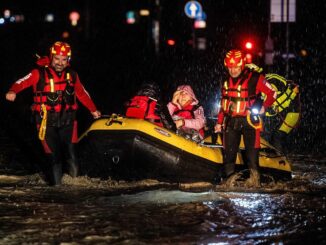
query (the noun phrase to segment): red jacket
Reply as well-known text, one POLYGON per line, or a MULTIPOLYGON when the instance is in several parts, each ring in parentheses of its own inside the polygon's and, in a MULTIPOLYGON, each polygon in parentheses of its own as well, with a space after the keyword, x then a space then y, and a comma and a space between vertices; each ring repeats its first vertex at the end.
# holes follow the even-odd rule
MULTIPOLYGON (((39 69, 33 69, 29 74, 18 80, 13 84, 10 90, 16 93, 18 93, 27 88, 32 87, 34 94, 34 103, 31 110, 40 111, 40 101, 44 103, 45 96, 41 97, 37 95, 38 90, 37 86, 40 79, 41 74, 39 69)), ((74 90, 77 98, 88 110, 92 112, 96 111, 96 107, 92 100, 90 96, 81 83, 77 73, 75 72, 74 90)), ((60 76, 50 67, 48 69, 53 78, 54 86, 54 91, 63 91, 67 85, 65 81, 66 77, 66 70, 62 72, 60 76)), ((45 84, 43 92, 50 91, 50 85, 48 76, 45 71, 45 84)), ((55 111, 61 111, 61 103, 54 106, 55 111)), ((77 103, 76 103, 69 108, 76 110, 78 107, 77 103)), ((47 105, 48 110, 52 109, 51 106, 47 105)))

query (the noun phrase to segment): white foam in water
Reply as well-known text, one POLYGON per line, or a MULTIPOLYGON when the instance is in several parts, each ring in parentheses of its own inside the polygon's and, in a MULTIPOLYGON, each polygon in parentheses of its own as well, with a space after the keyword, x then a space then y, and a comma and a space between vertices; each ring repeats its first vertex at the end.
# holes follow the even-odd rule
POLYGON ((123 204, 128 205, 128 204, 147 203, 169 204, 174 203, 185 203, 194 202, 219 201, 226 200, 218 194, 220 193, 214 192, 207 192, 197 193, 185 192, 177 190, 171 190, 173 191, 165 190, 156 190, 154 191, 147 191, 134 194, 123 195, 119 196, 105 197, 104 196, 105 200, 102 199, 101 201, 109 202, 114 205, 119 205, 123 204))

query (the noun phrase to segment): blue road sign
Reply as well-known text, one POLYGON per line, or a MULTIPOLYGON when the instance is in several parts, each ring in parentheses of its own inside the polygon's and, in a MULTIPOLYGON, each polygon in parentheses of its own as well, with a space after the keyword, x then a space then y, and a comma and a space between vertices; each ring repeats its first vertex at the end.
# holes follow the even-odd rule
POLYGON ((184 8, 185 14, 190 18, 197 18, 197 17, 202 15, 202 7, 200 3, 196 1, 190 1, 188 2, 187 2, 184 8))
POLYGON ((197 16, 194 18, 197 20, 202 20, 206 21, 207 20, 207 16, 205 12, 204 11, 200 11, 202 12, 199 12, 197 16))

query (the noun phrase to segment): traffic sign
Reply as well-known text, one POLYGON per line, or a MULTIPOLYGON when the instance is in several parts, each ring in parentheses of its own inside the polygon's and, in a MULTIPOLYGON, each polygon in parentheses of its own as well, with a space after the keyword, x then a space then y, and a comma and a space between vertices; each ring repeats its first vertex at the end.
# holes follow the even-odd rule
POLYGON ((199 12, 195 19, 197 20, 201 20, 206 21, 207 20, 207 16, 205 12, 204 11, 200 11, 202 12, 199 12))
POLYGON ((270 11, 270 21, 273 22, 296 22, 296 0, 271 0, 270 3, 271 4, 270 11))
POLYGON ((190 18, 194 19, 198 17, 198 16, 202 16, 202 7, 200 3, 196 1, 188 1, 185 6, 184 9, 186 15, 190 18))

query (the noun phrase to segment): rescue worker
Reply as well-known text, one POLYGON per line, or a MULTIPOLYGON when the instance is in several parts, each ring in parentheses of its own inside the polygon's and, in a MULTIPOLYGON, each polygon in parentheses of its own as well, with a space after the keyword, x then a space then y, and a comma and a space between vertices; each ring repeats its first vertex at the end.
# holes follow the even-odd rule
POLYGON ((204 137, 204 129, 206 122, 203 107, 199 105, 199 102, 194 93, 192 89, 189 85, 180 85, 174 93, 172 101, 168 103, 167 107, 179 133, 186 137, 189 136, 193 141, 200 142, 204 137))
POLYGON ((288 80, 281 76, 276 74, 266 74, 266 78, 272 86, 277 92, 277 99, 270 108, 266 111, 265 124, 269 124, 267 126, 271 134, 270 139, 271 144, 277 149, 283 153, 287 153, 287 142, 288 136, 291 131, 298 126, 300 119, 301 113, 301 109, 299 93, 299 86, 292 81, 288 80))
POLYGON ((67 169, 68 174, 75 178, 78 174, 78 166, 75 149, 78 138, 77 131, 76 111, 78 107, 76 98, 89 110, 95 119, 100 117, 101 113, 97 109, 88 93, 83 86, 76 71, 70 67, 71 51, 70 45, 64 42, 57 42, 54 43, 50 50, 49 56, 41 57, 37 62, 38 67, 34 69, 27 75, 15 82, 6 94, 6 99, 10 101, 15 101, 17 93, 32 86, 34 94, 34 102, 32 106, 32 110, 35 117, 36 124, 41 142, 49 165, 49 173, 45 173, 48 177, 48 184, 55 185, 61 184, 62 175, 64 170, 67 169))
MULTIPOLYGON (((289 133, 295 128, 296 128, 300 120, 301 110, 299 91, 299 86, 292 81, 288 80, 284 77, 273 73, 269 73, 264 75, 266 79, 277 93, 277 97, 274 103, 266 111, 264 121, 265 127, 267 132, 265 132, 267 137, 272 145, 281 152, 286 153, 287 151, 287 141, 289 133)), ((253 69, 258 72, 262 74, 263 69, 254 64, 246 64, 246 67, 253 69)))
POLYGON ((272 105, 276 97, 276 93, 271 86, 266 80, 264 76, 256 72, 245 67, 245 57, 242 51, 238 50, 231 50, 225 55, 224 64, 228 71, 228 75, 221 89, 222 98, 220 104, 220 109, 215 127, 215 132, 219 133, 223 131, 223 142, 224 152, 223 156, 224 166, 224 172, 222 176, 226 179, 225 183, 227 187, 231 187, 234 183, 233 182, 236 175, 235 170, 235 163, 242 134, 244 142, 246 158, 250 172, 250 177, 245 181, 245 186, 250 187, 260 187, 260 176, 258 166, 260 142, 260 133, 262 129, 262 123, 259 115, 263 114, 266 108, 272 105), (261 92, 267 96, 264 102, 261 98, 261 92))

